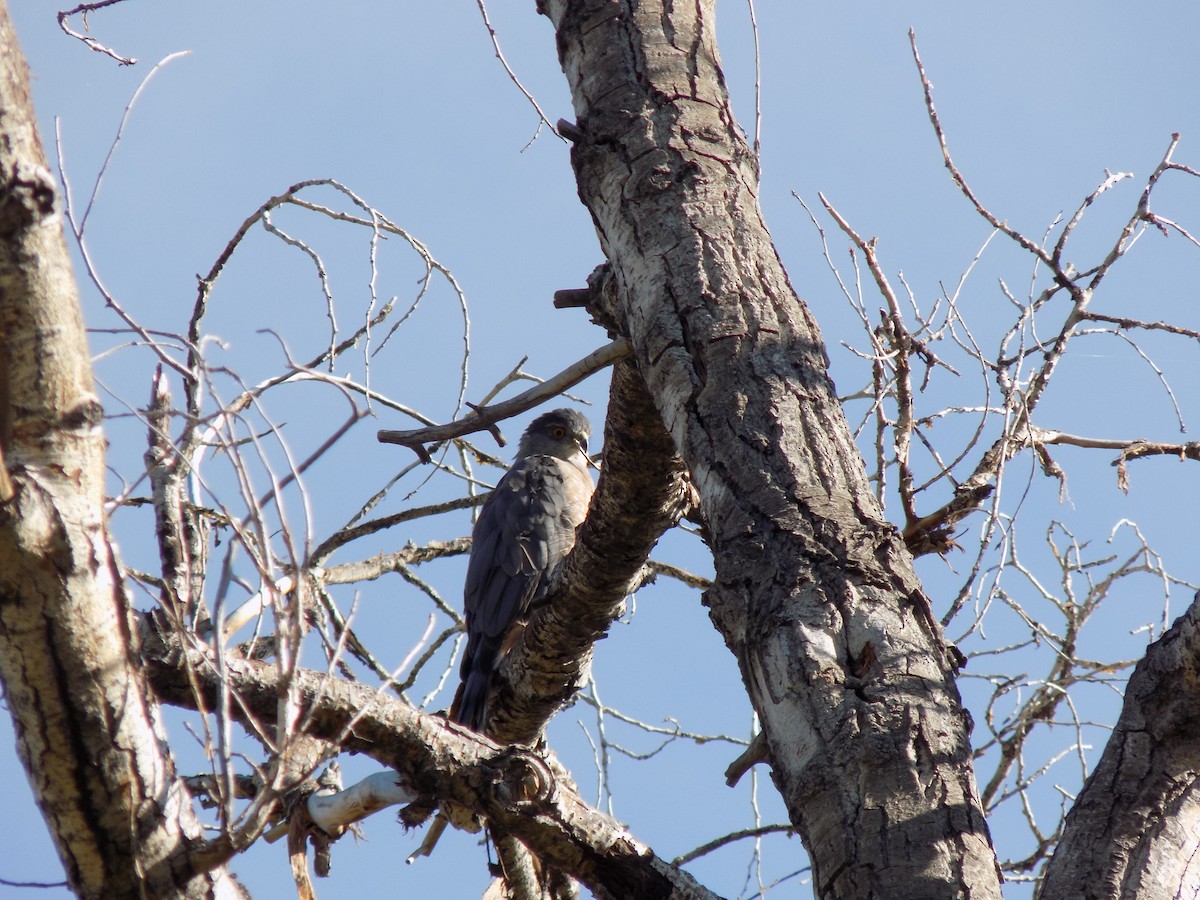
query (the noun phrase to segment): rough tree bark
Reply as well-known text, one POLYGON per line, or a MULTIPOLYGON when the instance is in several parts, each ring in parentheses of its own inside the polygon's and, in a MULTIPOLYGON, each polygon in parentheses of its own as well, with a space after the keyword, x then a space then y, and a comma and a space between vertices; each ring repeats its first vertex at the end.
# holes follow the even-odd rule
POLYGON ((705 599, 714 622, 739 661, 747 691, 762 721, 775 782, 812 857, 817 895, 823 897, 999 897, 998 874, 970 763, 969 720, 955 687, 952 662, 900 537, 878 510, 826 370, 827 362, 817 325, 788 282, 757 207, 758 167, 734 121, 717 56, 712 0, 689 4, 611 0, 545 0, 540 6, 555 24, 560 59, 575 101, 573 160, 580 188, 620 287, 622 323, 651 396, 699 491, 715 559, 716 583, 705 599))
POLYGON ((1074 900, 1185 898, 1200 896, 1200 614, 1200 594, 1191 606, 1147 652, 1129 680, 1121 715, 1100 760, 1067 817, 1064 832, 1044 876, 1040 897, 1074 900))
POLYGON ((93 390, 89 353, 59 216, 55 208, 55 183, 36 132, 26 69, 4 3, 0 0, 0 451, 0 669, 18 741, 18 750, 74 891, 84 897, 194 896, 237 895, 237 886, 222 867, 196 872, 188 850, 200 835, 187 795, 175 776, 146 684, 133 662, 136 653, 122 581, 105 528, 101 408, 93 390))
MULTIPOLYGON (((714 550, 717 578, 704 600, 741 667, 748 693, 762 720, 773 777, 810 852, 819 897, 999 897, 997 873, 969 762, 969 722, 953 683, 954 654, 944 644, 899 536, 877 509, 829 379, 820 334, 778 261, 757 207, 757 166, 733 120, 716 53, 712 0, 686 6, 625 0, 543 0, 576 103, 574 166, 616 281, 615 327, 633 341, 636 365, 623 362, 616 375, 605 485, 563 576, 562 600, 537 617, 504 671, 496 724, 502 739, 532 741, 571 691, 655 539, 678 510, 682 489, 675 447, 692 473, 714 550)), ((83 896, 211 896, 238 889, 212 852, 197 859, 199 832, 158 728, 149 677, 167 702, 192 706, 221 687, 194 677, 213 670, 187 652, 140 645, 103 520, 103 446, 82 325, 45 158, 34 130, 26 73, 0 0, 0 663, 24 764, 76 892, 83 896)), ((335 738, 358 716, 347 745, 398 768, 417 788, 479 812, 603 896, 704 896, 704 890, 563 787, 536 753, 501 748, 391 701, 381 704, 373 691, 302 671, 298 682, 315 737, 335 738)), ((1116 736, 1077 806, 1047 877, 1046 897, 1156 896, 1195 889, 1194 847, 1195 701, 1161 685, 1195 683, 1195 611, 1157 643, 1135 675, 1116 736)), ((241 659, 228 666, 229 684, 265 724, 276 714, 279 674, 272 666, 241 659)))
POLYGON ((642 584, 646 559, 663 532, 674 524, 690 498, 681 463, 656 414, 642 379, 629 359, 615 364, 604 440, 605 464, 585 523, 580 529, 576 547, 565 563, 560 588, 526 629, 518 645, 503 664, 487 733, 500 742, 531 744, 538 742, 551 717, 573 698, 588 671, 595 642, 605 636, 613 621, 622 613, 626 598, 642 584))
MULTIPOLYGON (((298 704, 309 734, 324 740, 339 740, 343 751, 363 754, 397 770, 406 786, 488 817, 488 822, 534 849, 544 864, 579 879, 601 900, 634 899, 713 900, 713 896, 684 871, 661 859, 612 818, 586 805, 571 786, 563 784, 542 755, 523 747, 501 746, 437 715, 424 714, 399 701, 379 694, 373 687, 334 678, 323 672, 300 669, 296 675, 298 704)), ((224 687, 235 692, 240 699, 232 713, 242 721, 252 716, 256 723, 272 723, 278 711, 277 692, 280 676, 278 667, 250 659, 232 659, 220 677, 203 653, 169 639, 166 645, 148 639, 146 661, 150 675, 163 701, 190 708, 199 698, 213 704, 224 687)))

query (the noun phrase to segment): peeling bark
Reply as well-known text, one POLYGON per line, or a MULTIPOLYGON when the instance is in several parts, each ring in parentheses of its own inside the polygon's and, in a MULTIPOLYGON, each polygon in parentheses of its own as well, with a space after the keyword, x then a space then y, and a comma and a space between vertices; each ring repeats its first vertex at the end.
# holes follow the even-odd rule
POLYGON ((73 890, 82 897, 206 897, 240 890, 223 869, 197 874, 187 851, 199 834, 187 794, 177 780, 146 685, 136 665, 137 643, 129 628, 129 610, 104 520, 102 411, 93 390, 89 353, 55 199, 57 192, 35 129, 26 69, 4 3, 0 0, 0 445, 12 492, 0 505, 0 667, 21 758, 73 890))
POLYGON ((969 722, 953 681, 953 663, 901 540, 875 503, 826 369, 827 361, 817 325, 788 282, 757 207, 758 167, 734 121, 717 56, 711 0, 685 5, 607 0, 545 0, 577 111, 573 156, 581 197, 589 208, 620 288, 622 322, 656 407, 692 475, 711 534, 717 582, 705 598, 713 620, 736 657, 769 743, 773 778, 812 857, 818 897, 999 897, 998 874, 970 763, 969 722))

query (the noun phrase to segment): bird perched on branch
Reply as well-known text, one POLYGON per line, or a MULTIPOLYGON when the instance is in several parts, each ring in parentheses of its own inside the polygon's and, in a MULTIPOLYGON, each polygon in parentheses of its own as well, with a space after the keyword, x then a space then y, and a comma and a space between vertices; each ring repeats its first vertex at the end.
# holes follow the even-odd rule
MULTIPOLYGON (((533 420, 520 440, 514 462, 481 508, 474 530, 464 593, 464 607, 468 641, 460 666, 461 682, 449 711, 449 718, 481 733, 487 724, 489 695, 496 670, 521 634, 530 612, 544 599, 553 571, 574 546, 576 529, 585 518, 594 486, 588 470, 587 442, 592 427, 582 414, 567 408, 550 411, 533 420)), ((445 808, 433 822, 422 843, 407 861, 430 855, 449 821, 445 808)))
POLYGON ((533 420, 521 438, 515 460, 482 507, 475 527, 464 592, 467 645, 460 667, 461 684, 451 707, 450 717, 480 733, 486 725, 489 693, 494 673, 521 634, 530 613, 545 597, 553 571, 574 546, 576 530, 585 518, 594 486, 588 469, 587 442, 592 428, 587 419, 574 409, 553 409, 533 420))

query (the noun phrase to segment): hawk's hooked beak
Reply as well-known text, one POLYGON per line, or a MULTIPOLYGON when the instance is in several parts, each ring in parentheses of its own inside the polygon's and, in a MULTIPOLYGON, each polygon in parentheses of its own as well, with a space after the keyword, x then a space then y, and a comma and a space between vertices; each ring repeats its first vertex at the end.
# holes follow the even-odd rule
MULTIPOLYGON (((581 443, 577 443, 577 446, 586 462, 587 466, 596 469, 597 471, 601 470, 599 466, 586 451, 586 447, 581 443)), ((598 456, 603 454, 597 454, 598 456)))

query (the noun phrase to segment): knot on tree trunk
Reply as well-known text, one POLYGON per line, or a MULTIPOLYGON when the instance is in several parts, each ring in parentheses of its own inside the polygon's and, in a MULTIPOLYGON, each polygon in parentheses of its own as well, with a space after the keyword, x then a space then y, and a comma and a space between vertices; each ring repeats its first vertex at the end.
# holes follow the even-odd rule
POLYGON ((508 747, 483 766, 489 781, 493 798, 496 803, 516 813, 532 813, 537 808, 553 802, 556 792, 556 781, 546 761, 535 753, 518 747, 508 747))

